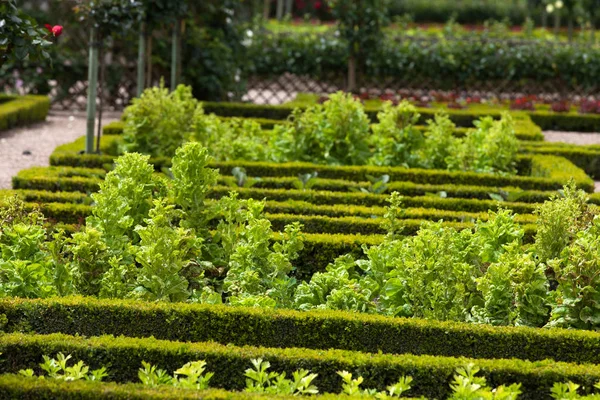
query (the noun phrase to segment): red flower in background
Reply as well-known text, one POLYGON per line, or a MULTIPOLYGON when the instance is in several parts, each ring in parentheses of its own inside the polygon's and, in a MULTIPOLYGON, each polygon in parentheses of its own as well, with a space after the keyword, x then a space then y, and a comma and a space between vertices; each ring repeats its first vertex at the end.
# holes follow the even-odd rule
POLYGON ((48 24, 46 24, 44 25, 47 30, 51 33, 52 33, 52 25, 48 24))
POLYGON ((62 34, 63 30, 63 27, 59 25, 57 25, 51 28, 53 29, 51 30, 52 34, 56 37, 58 37, 62 34))
POLYGON ((322 7, 322 2, 318 0, 314 3, 314 7, 316 10, 320 10, 322 7))

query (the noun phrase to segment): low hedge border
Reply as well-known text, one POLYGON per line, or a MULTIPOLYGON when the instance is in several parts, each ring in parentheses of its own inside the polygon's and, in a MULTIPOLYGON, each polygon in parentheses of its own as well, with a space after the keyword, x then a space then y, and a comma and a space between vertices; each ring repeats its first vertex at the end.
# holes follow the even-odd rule
POLYGON ((596 114, 583 114, 575 112, 561 113, 557 113, 549 111, 534 111, 528 113, 533 122, 544 130, 574 131, 579 132, 600 132, 600 115, 596 114))
POLYGON ((590 176, 595 179, 600 178, 600 149, 596 146, 580 146, 561 143, 553 143, 545 142, 533 143, 533 142, 523 146, 520 151, 524 153, 535 154, 541 154, 558 156, 563 157, 569 160, 574 164, 585 171, 590 176))
MULTIPOLYGON (((565 158, 548 155, 533 155, 520 155, 518 159, 518 169, 522 175, 510 176, 482 173, 412 168, 367 166, 332 166, 300 162, 280 163, 236 161, 214 162, 210 165, 223 171, 230 171, 235 167, 244 167, 250 176, 267 177, 296 176, 300 174, 316 172, 323 178, 357 181, 364 181, 367 175, 380 176, 385 174, 389 175, 392 181, 405 181, 423 184, 447 184, 501 187, 510 186, 528 190, 559 190, 572 177, 579 187, 589 192, 594 192, 594 181, 582 170, 565 158)), ((51 166, 62 166, 104 168, 113 164, 114 157, 107 155, 90 155, 80 156, 60 151, 53 154, 50 159, 51 166)), ((157 171, 170 166, 170 160, 166 158, 156 158, 151 160, 157 171)))
POLYGON ((600 366, 589 364, 579 365, 548 360, 533 362, 514 359, 474 359, 423 355, 419 356, 407 354, 397 355, 364 353, 344 350, 316 350, 301 348, 271 348, 244 346, 222 345, 214 342, 188 343, 163 341, 149 338, 145 339, 105 336, 88 339, 60 334, 40 335, 6 334, 0 336, 0 349, 6 362, 1 368, 3 372, 12 372, 24 368, 40 369, 37 365, 45 354, 53 355, 59 352, 70 354, 77 360, 82 360, 93 369, 103 365, 110 366, 109 374, 118 382, 137 382, 137 372, 143 360, 172 372, 189 361, 203 360, 207 361, 207 370, 215 373, 210 383, 215 387, 230 390, 242 390, 245 386, 244 370, 251 366, 251 359, 261 358, 270 362, 274 371, 285 371, 290 375, 295 369, 305 368, 319 375, 315 383, 322 392, 340 393, 342 380, 335 372, 345 370, 360 374, 364 379, 364 386, 381 390, 398 380, 401 375, 409 375, 413 377, 411 396, 422 395, 431 398, 446 398, 450 393, 449 384, 456 368, 474 361, 481 369, 481 373, 491 385, 522 383, 522 399, 540 399, 540 393, 549 393, 554 382, 572 381, 589 388, 600 379, 600 366))
MULTIPOLYGON (((303 232, 322 234, 354 234, 365 235, 378 234, 382 235, 388 233, 382 225, 382 215, 369 218, 354 216, 342 216, 336 217, 324 215, 304 215, 301 209, 294 208, 296 214, 284 213, 270 213, 269 207, 267 204, 265 216, 271 223, 274 230, 283 232, 286 225, 296 222, 303 224, 303 232)), ((31 210, 38 207, 49 221, 54 223, 58 222, 66 224, 83 224, 86 217, 91 214, 90 206, 80 204, 58 203, 26 203, 27 208, 31 210)), ((425 221, 443 219, 444 212, 428 212, 428 210, 416 210, 412 212, 408 211, 403 220, 403 235, 414 235, 425 221)), ((463 222, 458 214, 448 214, 454 219, 446 218, 444 226, 462 229, 473 227, 472 220, 465 215, 463 222)), ((536 228, 531 219, 520 218, 525 230, 526 239, 530 240, 535 233, 536 228)))
MULTIPOLYGON (((433 197, 442 198, 439 193, 444 192, 446 197, 455 198, 490 200, 492 194, 499 194, 503 192, 518 197, 518 201, 528 203, 538 203, 549 199, 555 191, 525 190, 512 187, 499 187, 445 184, 434 185, 430 184, 421 184, 410 182, 392 182, 386 184, 388 194, 396 191, 405 196, 420 196, 429 195, 433 197)), ((370 182, 359 182, 337 179, 327 179, 317 178, 312 183, 310 190, 315 190, 341 192, 363 192, 359 189, 367 189, 371 186, 370 182)), ((295 189, 299 179, 295 177, 267 177, 256 179, 251 187, 255 189, 295 189)), ((233 177, 221 175, 218 182, 222 185, 228 185, 235 189, 239 187, 229 185, 233 177)))
MULTIPOLYGON (((16 195, 25 202, 39 205, 48 218, 67 223, 78 223, 76 222, 68 222, 62 217, 63 209, 58 206, 73 207, 75 211, 63 211, 69 214, 73 213, 85 217, 91 214, 91 209, 79 206, 89 206, 93 201, 88 195, 78 192, 54 192, 30 190, 6 190, 0 192, 0 203, 5 199, 16 195), (56 207, 54 211, 51 207, 56 207)), ((292 201, 265 201, 265 213, 276 214, 286 214, 310 216, 323 216, 337 218, 342 217, 381 218, 386 212, 385 207, 373 206, 345 205, 316 205, 308 202, 290 200, 292 201)), ((487 220, 489 216, 489 212, 478 212, 474 213, 462 211, 439 210, 432 208, 406 208, 401 218, 408 219, 440 220, 461 222, 465 221, 470 222, 478 219, 487 220)), ((518 223, 533 224, 538 219, 532 214, 520 214, 515 217, 518 223)))
MULTIPOLYGON (((215 186, 209 194, 210 198, 219 198, 227 195, 233 191, 239 192, 241 198, 263 199, 281 202, 291 200, 302 201, 320 205, 334 205, 338 204, 386 207, 388 203, 389 195, 383 195, 366 193, 321 191, 312 190, 236 188, 225 186, 215 186)), ((472 212, 485 212, 501 208, 508 208, 520 214, 531 214, 535 208, 534 204, 519 202, 499 202, 492 200, 453 198, 446 198, 430 196, 403 197, 403 206, 410 208, 433 208, 441 210, 472 212)), ((44 190, 54 192, 80 192, 87 193, 97 191, 101 180, 97 178, 75 177, 61 177, 51 176, 57 171, 50 168, 40 177, 37 170, 22 170, 13 179, 13 189, 19 189, 44 190)))
MULTIPOLYGON (((240 198, 266 199, 268 201, 286 202, 291 200, 308 202, 313 204, 326 205, 355 205, 384 207, 388 205, 389 195, 385 195, 362 193, 353 193, 306 190, 265 189, 241 188, 233 189, 229 187, 215 186, 209 195, 210 198, 219 198, 227 195, 232 191, 238 192, 240 198)), ((474 212, 485 212, 502 208, 507 208, 521 214, 531 214, 535 209, 535 204, 515 202, 499 202, 492 200, 487 200, 452 198, 446 198, 427 196, 417 196, 413 197, 404 197, 402 203, 405 208, 433 208, 439 210, 474 212)))
POLYGON ((26 95, 24 96, 0 96, 0 99, 8 100, 0 103, 0 131, 36 122, 45 121, 50 107, 50 100, 47 96, 33 95, 26 95))
MULTIPOLYGON (((261 400, 272 399, 273 396, 255 393, 231 392, 219 389, 197 390, 183 389, 166 386, 151 387, 136 383, 122 384, 107 382, 83 381, 84 380, 67 382, 56 379, 45 379, 33 378, 12 374, 0 375, 0 400, 54 400, 58 399, 65 400, 94 400, 98 399, 121 400, 184 400, 202 399, 207 400, 261 400)), ((331 400, 344 398, 351 399, 345 396, 327 394, 314 397, 320 400, 331 400)), ((278 395, 278 399, 286 400, 297 399, 297 397, 278 395)))
POLYGON ((48 299, 33 299, 11 298, 0 299, 0 315, 5 315, 7 322, 0 328, 8 332, 25 332, 43 334, 58 333, 87 336, 111 335, 133 337, 153 337, 164 340, 200 342, 212 340, 223 344, 246 345, 270 347, 300 347, 314 349, 337 349, 376 353, 428 355, 452 357, 521 359, 535 361, 547 359, 576 363, 600 364, 600 332, 560 329, 539 329, 520 327, 494 327, 487 325, 383 316, 361 313, 327 310, 303 311, 179 303, 157 303, 127 300, 114 300, 85 297, 67 297, 48 299))

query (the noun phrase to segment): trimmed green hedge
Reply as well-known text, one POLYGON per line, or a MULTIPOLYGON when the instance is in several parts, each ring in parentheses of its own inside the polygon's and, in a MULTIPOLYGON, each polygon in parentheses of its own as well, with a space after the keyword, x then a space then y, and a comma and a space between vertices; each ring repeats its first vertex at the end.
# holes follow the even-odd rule
MULTIPOLYGON (((591 388, 600 378, 600 366, 589 364, 578 365, 547 360, 534 362, 512 359, 476 359, 429 356, 375 354, 341 350, 314 350, 302 348, 271 348, 244 346, 223 345, 213 342, 191 343, 171 342, 148 338, 144 339, 104 336, 87 339, 59 334, 41 335, 7 334, 0 336, 0 351, 6 361, 0 368, 4 372, 14 372, 22 368, 36 368, 43 355, 61 352, 72 355, 74 359, 83 361, 92 368, 108 364, 111 378, 118 382, 137 382, 137 372, 143 360, 172 372, 187 362, 205 359, 208 371, 215 372, 211 382, 212 387, 230 390, 242 390, 245 386, 244 370, 251 366, 251 359, 260 358, 270 361, 273 371, 285 371, 290 375, 295 369, 305 368, 319 375, 315 383, 322 392, 340 393, 342 380, 335 371, 345 370, 360 374, 364 379, 364 386, 381 390, 395 382, 403 375, 410 375, 414 378, 410 395, 422 395, 432 398, 446 398, 450 393, 449 384, 456 368, 473 361, 482 369, 481 373, 492 385, 507 384, 518 382, 522 383, 523 399, 540 398, 540 393, 549 393, 553 382, 572 381, 591 388)), ((170 329, 182 330, 180 325, 170 329)))
MULTIPOLYGON (((446 197, 472 199, 491 200, 490 194, 498 194, 502 191, 515 196, 520 202, 537 203, 546 201, 555 191, 525 190, 513 187, 499 187, 445 184, 421 184, 410 182, 392 182, 388 183, 386 193, 397 192, 405 196, 422 196, 427 195, 440 198, 440 192, 444 192, 446 197)), ((357 182, 340 179, 326 179, 318 178, 313 181, 310 190, 315 190, 341 192, 358 192, 362 188, 367 189, 371 186, 371 182, 357 182)), ((299 179, 295 177, 266 177, 257 179, 251 187, 255 189, 295 189, 299 179)), ((223 175, 219 179, 218 183, 222 185, 230 185, 232 177, 223 175)), ((237 189, 237 186, 232 186, 232 189, 237 189)))
POLYGON ((522 146, 521 151, 532 154, 538 154, 553 155, 563 157, 569 160, 574 164, 585 171, 590 176, 596 179, 600 178, 600 148, 594 145, 588 146, 581 146, 562 143, 540 142, 532 143, 522 146))
POLYGON ((33 95, 17 96, 0 96, 0 99, 6 99, 0 105, 0 131, 36 122, 44 121, 46 119, 50 105, 50 99, 46 96, 33 95))
MULTIPOLYGON (((358 192, 340 192, 309 190, 283 189, 235 188, 222 186, 216 186, 210 191, 209 198, 220 198, 234 191, 238 192, 241 198, 267 199, 265 200, 284 202, 290 200, 303 201, 320 205, 333 205, 340 204, 384 207, 388 205, 389 195, 382 195, 358 192)), ((24 170, 19 172, 13 179, 13 189, 24 189, 43 190, 59 192, 97 192, 101 180, 97 178, 77 177, 64 177, 56 176, 57 170, 50 166, 44 175, 39 175, 38 169, 24 170)), ((511 209, 520 214, 531 214, 535 208, 534 204, 519 202, 499 202, 492 200, 469 199, 459 198, 444 198, 432 196, 416 196, 403 198, 403 206, 410 208, 433 208, 441 210, 473 212, 485 212, 498 209, 500 207, 511 209)))
MULTIPOLYGON (((272 399, 273 396, 254 393, 236 392, 230 392, 219 389, 210 389, 201 391, 163 386, 153 388, 145 385, 132 383, 126 384, 118 384, 110 382, 80 381, 67 382, 56 379, 40 379, 11 374, 0 375, 0 400, 94 400, 99 399, 122 400, 190 400, 194 399, 215 400, 261 400, 272 399)), ((321 400, 350 398, 345 396, 326 394, 314 398, 321 400)), ((297 397, 279 395, 278 399, 286 400, 297 399, 297 397)))
POLYGON ((576 112, 560 113, 549 111, 535 111, 528 113, 534 123, 539 126, 544 130, 574 131, 579 132, 600 132, 600 114, 583 114, 576 112))
MULTIPOLYGON (((283 202, 291 200, 308 202, 313 204, 326 205, 355 205, 384 207, 388 205, 389 195, 377 195, 379 194, 333 192, 327 191, 270 189, 236 188, 240 198, 266 199, 268 201, 276 201, 283 202)), ((490 210, 496 210, 500 207, 511 209, 520 214, 531 214, 535 209, 535 204, 515 202, 499 202, 492 200, 487 200, 452 198, 445 198, 429 196, 403 197, 403 206, 410 208, 431 208, 442 210, 473 212, 486 212, 490 210)), ((227 187, 215 186, 209 195, 212 198, 219 198, 226 195, 234 189, 227 187)))
POLYGON ((212 340, 224 344, 246 345, 270 347, 301 347, 315 349, 337 349, 376 353, 428 355, 453 357, 521 359, 535 361, 550 359, 567 362, 600 364, 600 333, 580 330, 526 328, 522 327, 494 327, 486 325, 405 318, 396 318, 360 313, 325 310, 313 311, 299 311, 178 303, 156 303, 126 300, 113 300, 84 297, 68 297, 49 299, 0 299, 0 314, 8 317, 3 329, 7 332, 23 331, 42 334, 57 333, 88 336, 108 335, 135 337, 152 337, 165 340, 199 342, 212 340))
MULTIPOLYGON (((265 216, 271 223, 275 230, 283 232, 286 225, 296 222, 303 224, 303 232, 323 234, 357 234, 361 235, 386 234, 387 232, 382 225, 382 215, 374 215, 370 217, 350 216, 306 215, 303 211, 314 207, 299 208, 293 205, 285 207, 284 203, 278 203, 284 206, 274 207, 267 204, 265 208, 265 216), (292 211, 295 213, 273 213, 273 211, 292 211)), ((458 229, 473 228, 472 220, 478 215, 463 214, 424 209, 409 209, 404 217, 403 222, 404 229, 402 233, 406 235, 414 235, 425 221, 444 219, 444 225, 458 229)), ((26 203, 26 207, 31 210, 38 206, 45 217, 52 222, 58 222, 68 224, 83 224, 86 217, 91 214, 90 206, 81 204, 59 203, 26 203)), ((525 216, 518 219, 524 225, 527 241, 534 236, 536 228, 532 223, 536 221, 533 216, 525 216)), ((335 214, 335 210, 325 207, 322 212, 329 212, 335 214)), ((336 211, 340 214, 343 206, 339 206, 336 211)), ((487 216, 481 215, 483 219, 487 216)))
POLYGON ((288 176, 296 176, 302 173, 318 172, 318 177, 333 179, 343 179, 355 181, 363 181, 367 175, 380 176, 386 174, 390 176, 391 181, 406 181, 424 184, 450 184, 473 185, 499 187, 512 186, 524 189, 541 190, 553 190, 560 189, 571 177, 575 180, 579 187, 589 192, 593 192, 593 181, 580 169, 564 158, 545 155, 519 156, 519 170, 525 176, 505 176, 481 173, 439 170, 432 170, 413 168, 365 166, 331 166, 299 162, 289 163, 269 163, 236 161, 222 162, 215 162, 211 165, 223 171, 228 171, 237 166, 245 168, 249 176, 267 177, 288 176))
MULTIPOLYGON (((27 203, 35 203, 40 206, 48 218, 67 223, 71 223, 62 218, 63 211, 68 214, 75 213, 84 218, 92 212, 90 208, 78 206, 85 205, 89 206, 92 201, 88 195, 78 192, 55 192, 32 190, 5 190, 0 192, 0 202, 5 198, 16 195, 27 203), (64 211, 60 208, 51 209, 55 206, 73 207, 75 211, 64 211)), ((321 216, 337 218, 342 217, 357 217, 373 219, 381 218, 386 212, 385 207, 376 206, 342 205, 337 204, 329 205, 314 204, 304 201, 265 201, 265 213, 276 214, 286 214, 310 216, 321 216)), ((444 210, 438 210, 434 208, 406 208, 401 218, 408 219, 457 221, 458 222, 470 222, 478 219, 487 220, 489 216, 487 212, 475 212, 444 210)), ((519 214, 516 218, 518 222, 527 224, 535 223, 536 217, 530 214, 519 214)))

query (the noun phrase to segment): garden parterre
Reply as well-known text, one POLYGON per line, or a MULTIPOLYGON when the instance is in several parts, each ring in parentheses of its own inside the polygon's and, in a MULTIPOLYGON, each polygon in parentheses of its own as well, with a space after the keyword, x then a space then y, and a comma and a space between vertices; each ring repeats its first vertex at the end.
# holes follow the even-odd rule
MULTIPOLYGON (((216 303, 219 291, 202 291, 226 275, 222 292, 241 305, 273 306, 269 298, 284 301, 289 272, 299 281, 294 307, 304 310, 327 308, 374 312, 386 307, 393 315, 425 317, 431 321, 382 317, 357 313, 269 311, 213 305, 168 305, 72 298, 36 301, 6 299, 0 303, 0 329, 11 333, 0 336, 0 351, 8 361, 1 371, 13 373, 38 365, 43 354, 70 353, 94 367, 111 364, 111 380, 134 383, 142 360, 172 371, 189 361, 206 359, 214 387, 235 390, 244 389, 245 370, 254 358, 267 358, 278 372, 305 368, 320 376, 314 382, 322 392, 340 393, 345 381, 335 372, 345 368, 365 378, 365 386, 383 390, 403 376, 412 376, 410 396, 449 397, 455 369, 474 362, 493 386, 521 383, 522 398, 538 398, 557 382, 575 381, 588 394, 600 377, 591 364, 596 334, 551 329, 540 332, 531 328, 492 328, 484 325, 436 322, 445 319, 503 325, 519 324, 541 326, 550 310, 543 270, 518 249, 528 240, 555 271, 565 271, 554 276, 566 299, 579 292, 569 284, 568 268, 574 260, 586 258, 577 249, 593 249, 596 225, 587 219, 594 212, 574 186, 591 191, 591 180, 577 166, 555 155, 523 154, 514 159, 517 175, 368 165, 340 166, 302 162, 211 161, 197 146, 185 146, 174 163, 167 157, 120 159, 115 170, 113 165, 122 137, 114 124, 102 141, 103 155, 77 155, 81 142, 60 147, 52 157, 53 167, 22 172, 14 179, 15 191, 2 194, 8 197, 16 193, 24 202, 21 216, 32 210, 35 202, 53 223, 81 224, 89 217, 81 233, 72 225, 73 238, 54 242, 78 252, 75 259, 52 264, 68 267, 53 290, 67 295, 72 284, 80 294, 118 297, 136 287, 128 298, 184 300, 183 292, 195 290, 194 301, 216 303), (463 271, 470 279, 443 284, 454 289, 444 295, 422 281, 408 299, 421 291, 438 294, 437 305, 415 296, 410 303, 388 302, 400 293, 398 283, 408 276, 391 275, 384 279, 386 290, 371 299, 364 289, 380 280, 377 254, 418 259, 432 249, 414 247, 415 253, 392 255, 401 243, 417 246, 441 240, 430 262, 472 235, 482 252, 464 249, 479 267, 463 271), (195 249, 189 229, 202 230, 209 251, 211 242, 225 244, 226 231, 233 228, 237 233, 229 263, 221 264, 231 271, 185 265, 173 249, 195 249), (244 297, 253 273, 243 267, 245 251, 258 253, 265 264, 278 267, 261 278, 255 297, 244 297), (238 210, 216 224, 193 218, 196 204, 185 201, 193 195, 202 200, 202 209, 238 210), (575 238, 573 230, 561 239, 552 235, 562 230, 539 222, 539 212, 557 222, 570 222, 587 235, 575 238), (138 263, 151 280, 138 276, 133 287, 125 288, 132 263, 138 263), (458 306, 448 298, 460 298, 460 286, 481 293, 458 306), (106 241, 110 229, 123 230, 129 245, 106 241), (572 177, 573 185, 565 189, 564 197, 540 207, 572 177), (560 257, 549 244, 562 240, 569 253, 560 257), (104 337, 87 339, 56 335, 124 335, 129 338, 104 337), (71 260, 88 265, 72 276, 68 270, 71 260), (501 268, 508 265, 526 275, 522 279, 501 268), (263 236, 257 248, 250 234, 254 229, 263 236), (184 214, 169 212, 169 201, 174 201, 184 214), (102 242, 114 253, 94 259, 102 250, 102 242), (444 219, 444 224, 428 224, 419 231, 422 221, 444 219), (300 242, 296 222, 304 224, 305 237, 300 242), (506 298, 493 293, 495 285, 512 297, 506 298), (183 288, 181 278, 201 286, 183 288), (262 206, 244 199, 267 199, 262 206), (317 281, 332 278, 329 289, 317 281), (221 347, 206 340, 236 344, 221 347), (113 274, 113 279, 99 282, 97 278, 113 274), (153 286, 157 281, 174 291, 153 286), (452 227, 465 229, 456 237, 452 227), (518 211, 517 217, 499 208, 518 211), (221 177, 208 172, 218 167, 221 177), (152 335, 171 342, 144 338, 152 335), (159 321, 170 321, 163 330, 159 321), (176 343, 190 339, 197 344, 176 343), (468 306, 468 319, 461 313, 468 306)), ((585 304, 576 313, 556 307, 552 325, 594 329, 595 323, 585 304)), ((39 393, 80 391, 91 396, 105 389, 117 392, 134 386, 78 384, 68 388, 44 383, 39 393)), ((0 384, 13 385, 13 393, 30 393, 33 378, 4 376, 0 384)), ((5 239, 19 237, 18 220, 3 226, 5 239)), ((13 296, 47 297, 43 292, 20 292, 12 281, 13 296)), ((49 265, 44 243, 37 254, 40 265, 49 265)), ((39 244, 46 240, 36 227, 28 238, 39 244)), ((471 261, 447 258, 441 264, 466 266, 471 261)), ((186 396, 165 390, 155 396, 186 396)), ((32 275, 40 289, 43 275, 32 275)), ((237 396, 231 393, 215 392, 214 396, 237 396)), ((3 244, 15 250, 15 241, 3 244)), ((460 271, 444 270, 449 277, 460 271)))

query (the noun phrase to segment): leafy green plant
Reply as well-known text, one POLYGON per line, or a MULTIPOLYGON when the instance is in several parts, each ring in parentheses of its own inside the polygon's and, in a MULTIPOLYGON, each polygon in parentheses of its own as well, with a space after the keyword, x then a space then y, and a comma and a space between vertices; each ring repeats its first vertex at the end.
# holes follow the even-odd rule
POLYGON ((210 380, 215 373, 206 372, 206 362, 203 360, 186 363, 174 372, 174 376, 170 376, 167 371, 157 368, 156 366, 142 360, 142 366, 138 372, 138 377, 143 384, 153 387, 164 385, 169 385, 182 388, 201 390, 208 389, 210 380))
MULTIPOLYGON (((241 217, 241 223, 236 224, 235 229, 237 237, 222 237, 222 241, 227 239, 230 247, 228 271, 224 281, 224 291, 229 294, 229 300, 230 304, 249 305, 276 306, 285 307, 291 304, 292 291, 296 281, 287 275, 294 269, 290 261, 298 257, 298 251, 303 248, 303 244, 300 223, 295 223, 284 228, 285 239, 272 245, 270 242, 273 235, 270 222, 261 215, 264 207, 264 203, 251 200, 238 202, 237 214, 241 217)), ((230 232, 232 227, 224 224, 220 224, 221 231, 226 230, 230 232)), ((235 202, 235 197, 229 200, 235 202)))
POLYGON ((295 307, 301 310, 320 309, 326 309, 347 310, 367 312, 374 306, 371 303, 372 294, 370 289, 361 285, 360 277, 356 268, 355 260, 349 254, 338 258, 331 264, 327 265, 326 272, 318 272, 313 275, 309 282, 303 282, 296 288, 294 299, 295 307))
POLYGON ((294 187, 299 190, 308 190, 312 188, 316 184, 318 180, 317 181, 318 172, 315 171, 311 173, 299 174, 297 180, 292 183, 294 187))
POLYGON ((485 117, 474 123, 477 128, 469 131, 464 139, 452 152, 447 158, 448 169, 492 173, 515 173, 516 157, 519 146, 514 130, 514 121, 508 113, 504 113, 501 119, 496 121, 489 117, 485 117))
POLYGON ((318 374, 311 374, 309 371, 302 369, 295 371, 292 375, 292 379, 287 379, 285 372, 279 373, 273 372, 269 372, 270 362, 260 359, 251 360, 253 367, 245 370, 246 382, 246 392, 263 393, 285 395, 303 395, 318 394, 318 389, 312 382, 317 378, 318 374))
POLYGON ((231 171, 232 177, 225 177, 226 183, 232 187, 249 188, 253 187, 256 183, 260 182, 260 178, 257 177, 253 178, 248 176, 245 168, 241 167, 234 167, 231 171))
POLYGON ((427 121, 428 127, 422 147, 418 151, 419 165, 425 168, 443 169, 447 168, 447 160, 459 145, 460 139, 454 137, 453 133, 456 127, 447 114, 443 113, 437 113, 432 120, 427 121))
POLYGON ((362 389, 360 386, 364 380, 361 375, 357 378, 353 378, 352 373, 345 371, 338 371, 337 373, 342 379, 342 393, 351 396, 366 396, 373 397, 377 399, 390 399, 396 397, 402 397, 402 394, 410 390, 411 387, 412 377, 408 376, 409 377, 402 376, 397 383, 394 384, 387 387, 387 391, 378 391, 375 389, 362 389))
MULTIPOLYGON (((41 369, 45 372, 48 378, 69 381, 83 380, 94 381, 101 381, 108 376, 107 369, 106 367, 90 371, 88 366, 82 361, 79 361, 71 366, 67 366, 67 362, 72 358, 70 354, 66 356, 61 352, 57 354, 56 359, 43 355, 44 362, 39 364, 41 369)), ((18 374, 25 376, 32 377, 36 375, 32 369, 27 369, 25 370, 20 370, 18 374)))
POLYGON ((205 199, 209 191, 217 182, 219 174, 218 170, 211 169, 207 167, 212 160, 208 153, 207 148, 198 143, 187 143, 178 149, 173 159, 171 171, 173 178, 172 187, 175 203, 181 207, 184 213, 182 217, 184 227, 195 229, 198 234, 202 235, 206 235, 207 213, 205 203, 205 199))
POLYGON ((277 125, 273 131, 273 158, 278 161, 307 161, 323 164, 342 165, 365 164, 370 155, 370 151, 367 142, 370 133, 369 120, 360 102, 355 99, 350 95, 339 92, 331 95, 324 104, 310 107, 305 110, 296 109, 292 114, 290 124, 286 125, 277 125))
POLYGON ((382 194, 386 192, 388 188, 387 184, 390 182, 390 176, 385 173, 383 176, 377 177, 370 175, 366 175, 366 177, 371 184, 367 187, 362 187, 358 188, 352 187, 349 189, 352 191, 365 193, 382 194))
POLYGON ((200 104, 194 98, 190 88, 180 84, 175 91, 170 92, 161 81, 161 86, 146 89, 139 98, 133 99, 132 103, 126 110, 124 114, 125 127, 123 133, 124 144, 121 151, 132 152, 139 152, 152 156, 174 156, 176 149, 191 137, 196 119, 204 113, 200 104))
POLYGON ((239 118, 235 118, 223 120, 213 115, 206 115, 202 113, 196 113, 192 134, 190 140, 197 141, 206 147, 211 149, 211 154, 219 161, 239 160, 254 161, 264 161, 269 160, 271 151, 270 143, 271 139, 269 132, 262 129, 259 123, 251 120, 239 118))
POLYGON ((558 284, 555 295, 556 302, 552 310, 550 326, 570 327, 581 329, 597 329, 600 325, 600 278, 598 271, 600 260, 600 216, 595 216, 590 226, 577 234, 573 242, 562 251, 559 259, 551 260, 548 263, 554 273, 555 278, 558 284))
POLYGON ((151 301, 185 301, 189 296, 189 282, 182 274, 182 270, 190 260, 198 255, 201 241, 188 229, 174 227, 173 222, 176 213, 173 205, 167 204, 166 199, 154 200, 154 207, 149 212, 149 217, 145 221, 145 226, 137 226, 136 231, 141 239, 138 245, 134 246, 132 250, 136 260, 142 266, 137 272, 136 287, 131 295, 139 298, 151 301))
MULTIPOLYGON (((551 397, 556 400, 587 399, 596 399, 600 398, 600 394, 580 395, 577 391, 581 386, 572 382, 563 383, 555 382, 551 390, 551 397)), ((600 383, 594 385, 595 389, 600 389, 600 383)))
POLYGON ((531 253, 523 253, 519 242, 516 241, 506 245, 506 251, 498 257, 497 261, 488 266, 483 276, 477 279, 477 288, 481 292, 484 302, 483 307, 474 306, 471 312, 477 321, 494 325, 522 325, 535 327, 544 325, 549 315, 548 296, 549 286, 545 271, 545 265, 536 263, 531 253))
POLYGON ((478 367, 471 363, 463 367, 458 368, 454 377, 453 381, 450 386, 454 393, 448 399, 473 400, 485 399, 506 400, 515 400, 521 392, 520 388, 521 384, 514 384, 507 386, 502 385, 494 389, 488 388, 484 377, 477 377, 476 375, 479 371, 478 367))
POLYGON ((588 195, 584 192, 577 189, 575 183, 571 181, 560 193, 554 195, 547 201, 542 204, 535 212, 538 217, 537 222, 537 230, 535 244, 535 251, 539 258, 543 262, 559 257, 563 249, 567 246, 575 239, 578 232, 583 230, 590 224, 593 214, 588 204, 588 195))
POLYGON ((415 107, 405 100, 395 107, 391 102, 385 102, 382 109, 378 114, 378 122, 372 126, 373 134, 370 139, 370 146, 375 150, 369 162, 374 165, 387 166, 401 166, 414 167, 419 165, 419 158, 417 150, 422 147, 424 140, 423 134, 414 127, 419 120, 420 116, 415 107))
POLYGON ((15 196, 9 199, 3 208, 0 208, 0 296, 39 297, 47 297, 57 294, 54 288, 56 283, 63 285, 65 278, 69 281, 70 277, 55 276, 54 271, 54 264, 46 242, 46 230, 43 225, 44 219, 40 211, 36 209, 30 212, 26 210, 23 202, 15 196))

